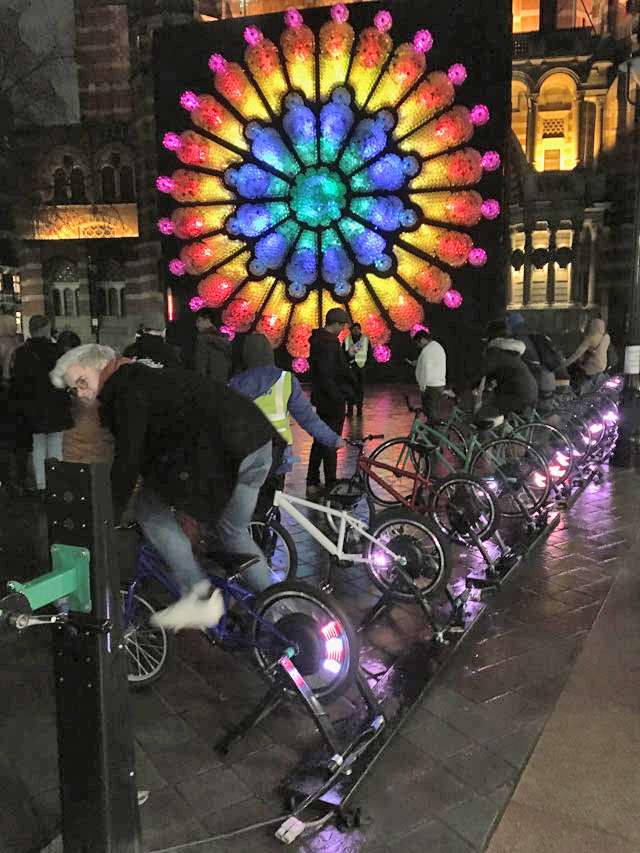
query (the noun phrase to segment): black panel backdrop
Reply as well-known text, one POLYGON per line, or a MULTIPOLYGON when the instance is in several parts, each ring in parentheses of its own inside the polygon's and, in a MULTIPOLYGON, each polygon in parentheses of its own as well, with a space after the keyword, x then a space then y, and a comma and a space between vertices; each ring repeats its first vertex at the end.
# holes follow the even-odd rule
MULTIPOLYGON (((508 236, 504 221, 504 152, 510 117, 511 39, 511 4, 503 0, 469 0, 453 3, 366 3, 349 5, 349 21, 357 34, 372 23, 374 15, 382 7, 393 13, 392 37, 395 45, 406 40, 411 41, 417 29, 429 28, 435 43, 427 55, 427 70, 446 70, 456 61, 465 65, 469 76, 457 92, 455 102, 469 107, 481 102, 489 108, 492 118, 486 126, 476 128, 471 145, 481 151, 496 149, 503 159, 501 170, 484 176, 478 188, 484 197, 495 197, 502 203, 503 213, 495 222, 482 221, 472 232, 475 243, 487 249, 488 263, 480 270, 467 265, 453 274, 454 286, 464 295, 463 307, 452 311, 441 305, 427 307, 426 322, 448 350, 449 379, 460 379, 467 363, 475 360, 476 343, 488 318, 499 316, 504 307, 509 253, 508 236)), ((154 79, 160 174, 172 174, 179 161, 160 145, 165 131, 179 132, 191 126, 188 114, 179 104, 179 97, 184 90, 215 94, 213 75, 207 65, 210 54, 218 51, 229 61, 242 61, 245 48, 244 28, 254 24, 277 44, 284 27, 283 13, 201 24, 197 23, 157 30, 154 40, 154 79)), ((413 350, 407 333, 394 333, 391 342, 393 357, 391 365, 374 369, 378 378, 403 377, 402 358, 413 350)), ((191 327, 187 302, 195 294, 196 278, 174 278, 167 273, 184 327, 191 327)), ((329 7, 303 10, 304 22, 317 33, 330 14, 329 7)), ((179 240, 163 238, 166 262, 179 253, 179 240)), ((169 215, 176 202, 165 196, 160 201, 161 214, 169 215)))

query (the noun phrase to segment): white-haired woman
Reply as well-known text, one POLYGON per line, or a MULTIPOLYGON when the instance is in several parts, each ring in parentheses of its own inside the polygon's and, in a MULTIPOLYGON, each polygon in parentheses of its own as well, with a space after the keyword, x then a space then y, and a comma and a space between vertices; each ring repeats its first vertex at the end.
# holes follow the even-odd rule
POLYGON ((269 566, 248 530, 260 489, 272 464, 272 441, 282 442, 275 430, 251 401, 194 373, 177 368, 159 368, 118 358, 110 347, 85 345, 64 353, 50 375, 54 386, 69 388, 83 400, 100 400, 100 420, 114 435, 115 449, 111 478, 116 519, 123 513, 140 474, 145 482, 136 499, 136 515, 148 539, 169 566, 185 597, 162 613, 159 620, 168 627, 203 627, 217 623, 222 611, 217 595, 202 599, 205 574, 194 557, 190 543, 170 508, 181 511, 208 527, 214 523, 223 545, 230 553, 255 554, 259 560, 246 571, 247 586, 258 592, 271 583, 269 566))

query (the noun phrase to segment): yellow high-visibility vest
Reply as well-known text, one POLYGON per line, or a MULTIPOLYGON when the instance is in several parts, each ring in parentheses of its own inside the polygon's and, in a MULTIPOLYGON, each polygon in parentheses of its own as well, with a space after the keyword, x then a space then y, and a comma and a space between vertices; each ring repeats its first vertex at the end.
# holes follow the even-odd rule
POLYGON ((273 426, 287 443, 289 445, 293 445, 293 438, 290 423, 290 416, 288 412, 288 401, 291 395, 292 385, 292 374, 287 371, 282 371, 281 375, 270 389, 254 401, 273 426))
POLYGON ((369 343, 367 336, 362 335, 358 342, 354 343, 350 335, 345 338, 344 345, 346 350, 348 352, 351 346, 356 346, 355 361, 357 366, 361 368, 365 366, 367 360, 369 343))

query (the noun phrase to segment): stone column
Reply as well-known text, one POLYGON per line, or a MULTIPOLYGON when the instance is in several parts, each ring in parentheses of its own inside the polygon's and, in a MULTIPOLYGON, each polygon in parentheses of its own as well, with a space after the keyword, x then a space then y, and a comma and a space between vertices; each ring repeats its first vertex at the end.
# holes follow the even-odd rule
POLYGON ((597 158, 602 147, 603 141, 605 104, 606 96, 598 95, 595 100, 596 109, 595 122, 594 155, 594 159, 597 158))
POLYGON ((551 307, 555 300, 555 262, 554 257, 556 249, 556 236, 558 227, 557 223, 549 223, 549 243, 548 252, 547 275, 547 302, 551 307))
POLYGON ((536 146, 537 124, 538 102, 538 93, 531 93, 528 104, 529 104, 528 112, 527 127, 526 152, 527 159, 531 165, 535 168, 536 146))
POLYGON ((531 296, 532 260, 532 254, 533 250, 532 241, 532 232, 533 228, 530 223, 525 222, 524 264, 523 265, 523 296, 522 298, 523 306, 527 306, 530 302, 531 296))
POLYGON ((596 286, 596 243, 598 235, 597 230, 595 236, 592 232, 591 237, 588 264, 589 262, 588 283, 586 298, 587 307, 593 304, 595 300, 596 286))
POLYGON ((573 232, 572 241, 572 246, 573 260, 571 264, 569 284, 569 302, 574 304, 577 300, 576 287, 582 282, 584 261, 583 252, 581 248, 583 240, 583 218, 577 218, 572 221, 572 228, 573 232))
POLYGON ((585 117, 584 98, 584 93, 578 90, 576 93, 575 105, 572 110, 572 117, 575 123, 573 138, 573 153, 575 165, 581 164, 584 152, 585 117))

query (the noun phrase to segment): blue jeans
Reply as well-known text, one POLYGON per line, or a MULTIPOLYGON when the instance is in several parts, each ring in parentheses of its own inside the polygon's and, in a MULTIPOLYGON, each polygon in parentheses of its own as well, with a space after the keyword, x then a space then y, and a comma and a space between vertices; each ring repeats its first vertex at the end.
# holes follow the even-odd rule
POLYGON ((45 460, 48 458, 53 458, 61 461, 63 457, 63 432, 55 432, 51 433, 33 433, 32 458, 36 488, 43 491, 46 487, 45 460))
MULTIPOLYGON (((260 559, 244 573, 248 588, 255 593, 272 584, 271 573, 266 559, 252 537, 249 529, 260 489, 272 465, 272 446, 269 442, 243 460, 239 468, 237 483, 217 525, 217 533, 225 552, 256 555, 260 559)), ((156 549, 171 571, 183 594, 187 593, 194 585, 206 577, 205 572, 196 560, 189 540, 169 507, 150 489, 143 487, 138 495, 136 503, 136 516, 150 544, 156 549)))

